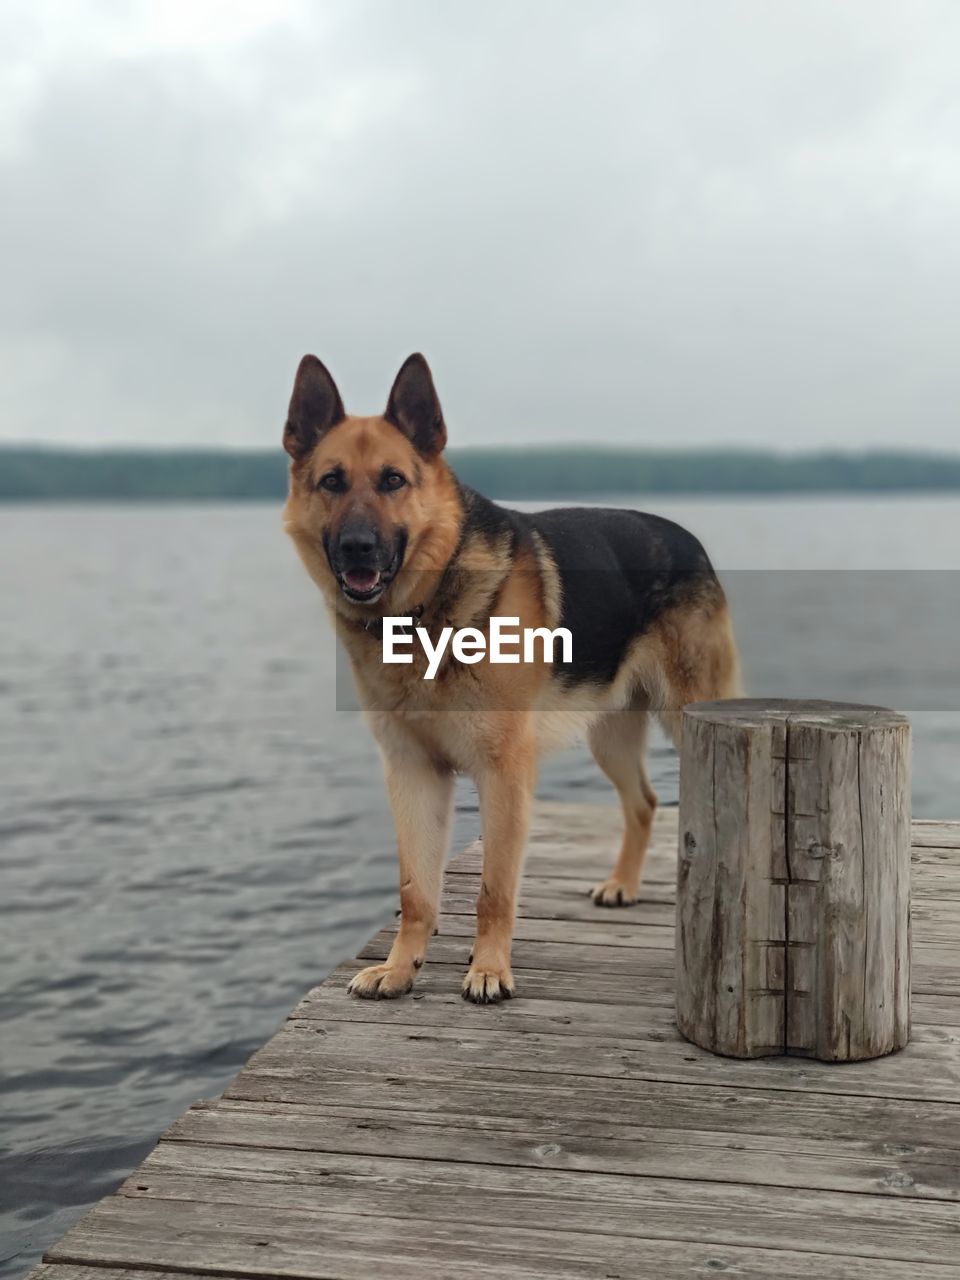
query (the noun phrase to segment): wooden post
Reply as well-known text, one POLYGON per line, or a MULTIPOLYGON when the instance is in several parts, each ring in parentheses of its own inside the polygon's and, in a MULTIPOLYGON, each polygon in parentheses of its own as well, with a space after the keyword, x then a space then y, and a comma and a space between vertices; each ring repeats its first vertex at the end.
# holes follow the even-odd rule
POLYGON ((788 1053, 837 1062, 873 1058, 905 1046, 910 1032, 910 724, 904 716, 882 708, 814 701, 743 699, 688 705, 683 714, 680 787, 676 1005, 679 1031, 690 1041, 718 1053, 745 1058, 788 1053))

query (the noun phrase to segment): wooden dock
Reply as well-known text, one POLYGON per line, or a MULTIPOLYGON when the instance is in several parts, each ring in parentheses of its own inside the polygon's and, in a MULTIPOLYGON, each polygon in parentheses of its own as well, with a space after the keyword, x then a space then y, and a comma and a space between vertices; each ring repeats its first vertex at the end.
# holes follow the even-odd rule
MULTIPOLYGON (((913 840, 913 1039, 906 1051, 876 1061, 833 1066, 794 1057, 739 1061, 717 1057, 680 1039, 672 1016, 676 810, 660 811, 641 902, 626 910, 598 910, 584 891, 608 872, 620 820, 614 807, 542 805, 536 817, 516 934, 517 999, 501 1006, 468 1006, 458 993, 471 941, 480 856, 475 846, 449 864, 440 930, 414 994, 397 1002, 366 1002, 347 997, 344 984, 360 962, 345 964, 295 1008, 283 1029, 256 1054, 217 1101, 200 1103, 175 1122, 142 1165, 49 1251, 34 1280, 149 1280, 200 1275, 368 1280, 639 1279, 712 1276, 794 1280, 960 1280, 960 823, 915 823, 913 840)), ((362 960, 386 956, 389 930, 364 947, 362 960)))

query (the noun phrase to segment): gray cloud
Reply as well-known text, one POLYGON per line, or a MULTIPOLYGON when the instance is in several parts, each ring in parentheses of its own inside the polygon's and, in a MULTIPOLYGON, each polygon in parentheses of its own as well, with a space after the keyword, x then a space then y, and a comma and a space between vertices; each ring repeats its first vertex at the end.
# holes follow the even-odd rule
POLYGON ((957 52, 960 12, 952 3, 836 0, 570 4, 542 0, 469 6, 426 0, 225 6, 206 0, 122 10, 87 3, 8 3, 0 17, 0 89, 7 123, 0 134, 0 430, 5 439, 272 444, 298 357, 309 348, 327 361, 356 412, 381 408, 393 371, 411 348, 428 353, 457 442, 608 440, 641 444, 954 445, 960 281, 957 52))

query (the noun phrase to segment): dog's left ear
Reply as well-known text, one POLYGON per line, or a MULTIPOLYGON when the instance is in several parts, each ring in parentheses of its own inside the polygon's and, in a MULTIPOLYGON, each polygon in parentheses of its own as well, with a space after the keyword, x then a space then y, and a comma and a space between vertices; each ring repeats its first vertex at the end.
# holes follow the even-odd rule
POLYGON ((408 357, 401 368, 392 387, 384 415, 385 419, 404 433, 419 452, 429 457, 440 453, 446 445, 447 434, 442 412, 429 367, 424 357, 418 353, 408 357))

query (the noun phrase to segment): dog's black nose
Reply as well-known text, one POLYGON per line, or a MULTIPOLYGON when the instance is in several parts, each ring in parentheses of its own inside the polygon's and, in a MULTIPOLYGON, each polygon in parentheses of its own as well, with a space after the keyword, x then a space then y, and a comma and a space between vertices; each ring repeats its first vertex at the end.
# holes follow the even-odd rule
POLYGON ((344 527, 340 535, 338 547, 341 558, 346 561, 355 562, 362 562, 372 558, 378 547, 378 538, 376 530, 368 526, 355 525, 344 527))

